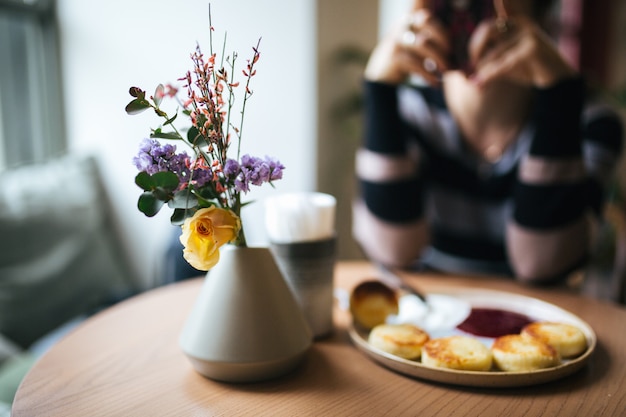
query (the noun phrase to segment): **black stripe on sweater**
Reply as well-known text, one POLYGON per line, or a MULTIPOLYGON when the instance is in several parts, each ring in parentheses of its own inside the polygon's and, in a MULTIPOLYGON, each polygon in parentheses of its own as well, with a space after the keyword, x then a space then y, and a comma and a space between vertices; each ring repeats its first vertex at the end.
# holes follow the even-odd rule
POLYGON ((365 102, 364 117, 364 146, 368 149, 372 151, 389 154, 402 154, 406 148, 406 132, 405 125, 400 119, 398 109, 397 90, 395 86, 378 83, 364 83, 365 102))
POLYGON ((408 222, 417 220, 423 216, 423 197, 421 192, 422 186, 420 181, 414 179, 410 180, 388 183, 374 183, 362 180, 360 182, 363 198, 369 210, 378 217, 384 220, 392 222, 408 222), (398 202, 398 204, 393 204, 393 202, 398 202))
POLYGON ((465 236, 440 227, 434 227, 432 234, 432 246, 442 252, 461 257, 478 260, 491 261, 507 261, 506 252, 504 246, 501 242, 496 242, 477 236, 465 236))
POLYGON ((444 158, 438 158, 429 160, 427 171, 429 178, 433 183, 450 190, 457 194, 464 195, 469 198, 494 203, 500 202, 510 197, 510 190, 516 180, 516 171, 513 170, 503 175, 495 175, 488 178, 482 178, 478 176, 476 172, 469 169, 444 158))
POLYGON ((572 121, 580 120, 582 110, 584 90, 584 83, 582 79, 576 78, 562 81, 554 86, 546 89, 538 89, 534 116, 536 129, 529 153, 533 155, 552 157, 581 155, 581 135, 580 126, 572 121))
POLYGON ((610 150, 616 153, 620 153, 623 145, 622 144, 623 126, 614 114, 607 114, 590 121, 583 129, 583 136, 587 141, 598 143, 610 150))
POLYGON ((531 228, 546 229, 564 226, 578 219, 583 213, 588 201, 586 196, 588 188, 586 183, 575 184, 539 185, 518 184, 515 191, 515 200, 514 218, 518 224, 531 228))

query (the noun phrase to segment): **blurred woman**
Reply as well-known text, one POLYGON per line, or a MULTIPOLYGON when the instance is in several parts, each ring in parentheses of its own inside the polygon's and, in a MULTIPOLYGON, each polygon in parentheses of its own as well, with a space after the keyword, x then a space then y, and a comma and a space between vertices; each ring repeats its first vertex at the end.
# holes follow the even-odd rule
POLYGON ((417 0, 415 6, 375 48, 365 69, 366 123, 364 142, 358 152, 356 168, 361 190, 352 215, 354 236, 371 259, 392 267, 422 267, 447 272, 511 275, 525 281, 542 282, 558 279, 584 264, 590 247, 592 226, 600 217, 607 183, 611 180, 622 146, 622 128, 619 118, 607 107, 588 100, 583 77, 563 58, 545 30, 550 1, 541 0, 452 0, 444 2, 417 0), (410 82, 418 76, 422 83, 410 82))

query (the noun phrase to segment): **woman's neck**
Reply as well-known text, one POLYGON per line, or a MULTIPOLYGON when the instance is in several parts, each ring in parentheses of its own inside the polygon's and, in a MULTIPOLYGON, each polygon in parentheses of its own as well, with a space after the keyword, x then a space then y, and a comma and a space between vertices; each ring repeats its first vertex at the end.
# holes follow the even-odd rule
POLYGON ((452 116, 458 125, 464 139, 473 151, 488 161, 494 162, 498 160, 506 149, 516 138, 527 120, 533 98, 533 93, 532 89, 503 81, 480 87, 468 80, 466 76, 459 72, 447 72, 444 77, 444 92, 446 101, 452 116))

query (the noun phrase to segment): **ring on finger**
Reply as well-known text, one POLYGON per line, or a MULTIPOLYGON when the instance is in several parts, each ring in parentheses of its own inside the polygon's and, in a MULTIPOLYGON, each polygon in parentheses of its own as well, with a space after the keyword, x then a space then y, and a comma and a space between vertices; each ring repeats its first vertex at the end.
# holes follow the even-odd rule
POLYGON ((497 18, 495 21, 495 26, 499 33, 501 34, 505 34, 509 32, 510 32, 513 27, 511 20, 507 18, 497 18))
POLYGON ((438 66, 436 62, 431 58, 428 57, 424 59, 422 64, 424 69, 429 73, 434 73, 438 70, 438 66))
POLYGON ((401 43, 406 46, 411 46, 415 45, 417 37, 415 33, 411 30, 407 30, 402 34, 401 39, 401 43))

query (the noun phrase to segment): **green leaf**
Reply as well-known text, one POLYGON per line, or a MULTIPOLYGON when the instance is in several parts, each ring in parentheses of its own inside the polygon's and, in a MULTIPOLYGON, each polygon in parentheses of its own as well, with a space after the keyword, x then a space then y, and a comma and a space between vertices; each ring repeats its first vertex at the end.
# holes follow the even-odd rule
POLYGON ((125 109, 127 113, 127 114, 132 115, 140 113, 151 107, 149 102, 147 100, 138 98, 133 100, 127 105, 125 109))
POLYGON ((206 201, 213 200, 214 200, 220 197, 219 196, 217 192, 213 189, 209 187, 203 187, 205 188, 198 189, 195 191, 197 196, 206 201))
POLYGON ((147 172, 143 171, 142 170, 135 178, 135 183, 141 188, 145 191, 149 191, 153 189, 155 186, 154 182, 151 177, 147 172))
POLYGON ((168 125, 173 123, 177 117, 178 115, 178 113, 176 113, 173 117, 165 121, 164 125, 168 125))
POLYGON ((146 192, 150 192, 153 197, 163 202, 166 202, 170 200, 174 197, 173 193, 179 184, 178 176, 171 172, 167 171, 165 172, 160 172, 150 175, 145 172, 140 172, 135 179, 135 183, 146 192))
POLYGON ((173 198, 173 194, 172 191, 161 187, 156 187, 152 192, 155 197, 160 200, 164 202, 168 202, 173 198))
POLYGON ((156 215, 164 204, 164 202, 155 197, 152 192, 147 191, 142 193, 138 200, 138 209, 148 217, 152 217, 156 215))
POLYGON ((208 145, 198 129, 194 126, 193 126, 191 127, 190 127, 187 133, 187 139, 191 144, 195 146, 208 145))
POLYGON ((179 180, 177 175, 172 172, 165 171, 163 172, 158 172, 152 175, 152 180, 156 188, 162 188, 166 190, 172 191, 176 189, 179 184, 179 180))
POLYGON ((197 208, 199 209, 204 208, 215 207, 219 207, 216 203, 215 201, 206 200, 202 199, 199 199, 197 208))
POLYGON ((190 209, 198 205, 198 200, 194 194, 187 188, 176 192, 173 197, 168 203, 168 207, 176 209, 190 209))
POLYGON ((170 219, 172 225, 174 225, 179 226, 183 224, 185 219, 194 215, 197 210, 195 209, 175 209, 170 219))
POLYGON ((153 99, 156 106, 159 106, 161 102, 164 95, 164 87, 161 83, 156 87, 153 99))
POLYGON ((150 138, 158 138, 165 139, 178 140, 182 140, 182 138, 178 133, 174 132, 163 132, 159 129, 158 129, 156 130, 155 130, 151 133, 150 138))

